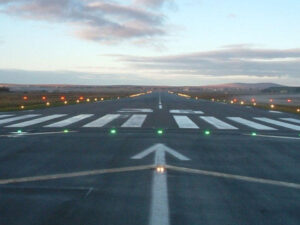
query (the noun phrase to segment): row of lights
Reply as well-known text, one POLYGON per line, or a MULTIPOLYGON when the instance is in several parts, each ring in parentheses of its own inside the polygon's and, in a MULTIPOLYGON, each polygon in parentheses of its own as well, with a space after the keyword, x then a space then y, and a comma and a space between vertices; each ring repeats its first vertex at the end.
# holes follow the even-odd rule
MULTIPOLYGON (((61 102, 62 100, 64 104, 67 105, 68 103, 68 101, 67 101, 65 96, 61 96, 60 98, 61 102)), ((84 97, 82 96, 80 96, 79 99, 76 100, 76 103, 81 103, 79 102, 84 101, 84 97)), ((26 100, 24 101, 28 100, 28 97, 27 96, 23 96, 23 100, 26 100)), ((50 106, 51 104, 48 100, 46 103, 46 106, 50 106)), ((47 100, 46 96, 42 96, 42 100, 45 100, 43 101, 47 100)), ((25 109, 25 107, 26 106, 22 105, 21 104, 20 109, 25 109)), ((87 97, 86 102, 90 102, 91 101, 89 97, 88 99, 87 97)), ((98 102, 98 98, 94 98, 95 103, 97 100, 98 102)), ((105 101, 104 100, 103 96, 102 98, 100 98, 101 101, 105 101)), ((119 100, 119 97, 118 98, 119 100)))

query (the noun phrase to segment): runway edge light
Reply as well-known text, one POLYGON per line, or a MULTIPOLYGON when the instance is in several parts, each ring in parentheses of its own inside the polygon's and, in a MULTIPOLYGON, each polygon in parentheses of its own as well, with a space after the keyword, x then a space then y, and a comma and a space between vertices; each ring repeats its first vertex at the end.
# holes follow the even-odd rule
POLYGON ((212 133, 208 130, 206 130, 205 129, 204 134, 208 136, 209 135, 212 133))
POLYGON ((111 128, 109 133, 112 134, 116 134, 117 132, 117 130, 113 128, 112 130, 111 128))
POLYGON ((158 129, 157 132, 158 135, 161 135, 165 132, 161 129, 158 129))

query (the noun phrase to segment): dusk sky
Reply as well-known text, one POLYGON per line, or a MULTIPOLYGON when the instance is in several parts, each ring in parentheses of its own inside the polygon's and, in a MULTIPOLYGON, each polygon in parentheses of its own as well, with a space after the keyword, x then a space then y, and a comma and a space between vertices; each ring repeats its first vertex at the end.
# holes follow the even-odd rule
POLYGON ((300 85, 300 0, 253 0, 249 1, 233 0, 94 0, 0 0, 0 83, 39 84, 45 83, 54 84, 126 85, 201 85, 240 82, 271 82, 293 86, 300 85))

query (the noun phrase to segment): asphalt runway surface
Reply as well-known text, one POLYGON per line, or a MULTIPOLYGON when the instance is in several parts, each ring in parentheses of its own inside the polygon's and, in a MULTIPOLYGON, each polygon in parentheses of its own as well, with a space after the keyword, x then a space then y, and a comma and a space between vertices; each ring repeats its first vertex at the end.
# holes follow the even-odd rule
POLYGON ((256 108, 183 98, 166 92, 154 92, 140 97, 74 105, 30 111, 0 113, 0 225, 7 225, 138 225, 146 224, 167 225, 200 224, 209 225, 278 225, 300 225, 300 117, 294 114, 272 112, 256 108))

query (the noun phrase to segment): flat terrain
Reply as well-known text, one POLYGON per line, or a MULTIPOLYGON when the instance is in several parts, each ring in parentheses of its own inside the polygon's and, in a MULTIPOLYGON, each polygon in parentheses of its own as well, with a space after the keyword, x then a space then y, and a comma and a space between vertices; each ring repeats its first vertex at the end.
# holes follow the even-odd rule
POLYGON ((155 92, 138 97, 28 111, 0 113, 0 224, 7 225, 100 225, 136 224, 177 225, 189 224, 260 225, 296 225, 300 223, 300 117, 294 114, 284 113, 276 113, 261 109, 201 100, 187 99, 164 92, 155 92))

